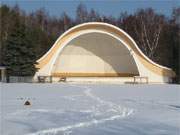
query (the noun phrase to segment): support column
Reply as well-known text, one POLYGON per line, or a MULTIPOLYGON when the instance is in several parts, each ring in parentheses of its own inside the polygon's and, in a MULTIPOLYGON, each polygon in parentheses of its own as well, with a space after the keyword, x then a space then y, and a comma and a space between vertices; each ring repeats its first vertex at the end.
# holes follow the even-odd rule
POLYGON ((1 78, 2 82, 6 82, 6 69, 1 69, 1 78))

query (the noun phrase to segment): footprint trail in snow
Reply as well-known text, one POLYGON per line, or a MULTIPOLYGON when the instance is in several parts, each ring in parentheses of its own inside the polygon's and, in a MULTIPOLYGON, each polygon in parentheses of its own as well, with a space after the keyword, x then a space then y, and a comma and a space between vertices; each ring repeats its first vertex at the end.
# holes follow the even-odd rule
MULTIPOLYGON (((73 129, 79 128, 83 128, 91 126, 97 124, 105 123, 106 122, 120 119, 124 118, 132 114, 134 111, 133 109, 122 107, 121 106, 109 101, 106 101, 97 96, 92 93, 92 89, 86 86, 82 86, 72 85, 70 86, 81 88, 79 89, 83 89, 83 93, 86 97, 90 99, 97 104, 92 107, 91 106, 92 117, 90 120, 81 122, 78 122, 74 124, 60 127, 58 128, 52 128, 43 130, 33 133, 27 134, 30 135, 51 135, 62 134, 67 135, 72 133, 73 131, 73 129)), ((84 111, 86 111, 85 109, 84 111)))

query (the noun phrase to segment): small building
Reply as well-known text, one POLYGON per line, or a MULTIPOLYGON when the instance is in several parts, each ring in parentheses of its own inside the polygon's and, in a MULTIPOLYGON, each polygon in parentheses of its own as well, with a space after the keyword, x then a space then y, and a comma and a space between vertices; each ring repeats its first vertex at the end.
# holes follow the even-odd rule
POLYGON ((34 79, 36 79, 40 76, 51 76, 53 81, 59 81, 63 79, 61 78, 66 78, 67 81, 106 81, 106 82, 113 81, 118 81, 122 83, 141 81, 152 83, 170 83, 175 74, 172 69, 162 66, 154 62, 147 57, 138 47, 135 41, 125 32, 121 29, 117 27, 110 24, 97 22, 91 22, 78 25, 68 30, 60 36, 49 51, 36 62, 39 63, 35 66, 39 69, 35 74, 34 79))
POLYGON ((4 66, 0 66, 0 82, 6 82, 6 67, 4 66))

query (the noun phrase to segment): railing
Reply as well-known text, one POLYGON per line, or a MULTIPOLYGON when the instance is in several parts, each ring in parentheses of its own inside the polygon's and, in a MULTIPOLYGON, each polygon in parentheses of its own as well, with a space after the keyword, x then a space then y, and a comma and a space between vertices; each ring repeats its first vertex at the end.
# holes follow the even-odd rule
MULTIPOLYGON (((38 75, 37 80, 33 80, 33 76, 11 76, 9 77, 7 82, 12 83, 38 83, 36 82, 43 83, 51 83, 53 82, 53 76, 39 76, 38 75)), ((148 77, 144 76, 134 76, 132 79, 132 81, 126 82, 124 83, 137 84, 148 84, 149 82, 148 77)), ((66 82, 67 80, 67 78, 65 77, 61 77, 57 78, 55 77, 54 79, 58 82, 66 82)))

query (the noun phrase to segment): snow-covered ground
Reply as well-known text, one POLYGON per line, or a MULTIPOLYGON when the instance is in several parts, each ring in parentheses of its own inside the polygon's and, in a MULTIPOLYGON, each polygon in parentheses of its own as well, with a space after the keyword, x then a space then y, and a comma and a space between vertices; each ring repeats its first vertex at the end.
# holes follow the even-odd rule
POLYGON ((1 104, 0 109, 1 123, 0 134, 3 135, 180 135, 180 85, 124 85, 86 84, 19 84, 0 84, 1 99, 0 100, 1 104), (23 105, 26 100, 28 100, 33 104, 30 106, 25 106, 23 105))

